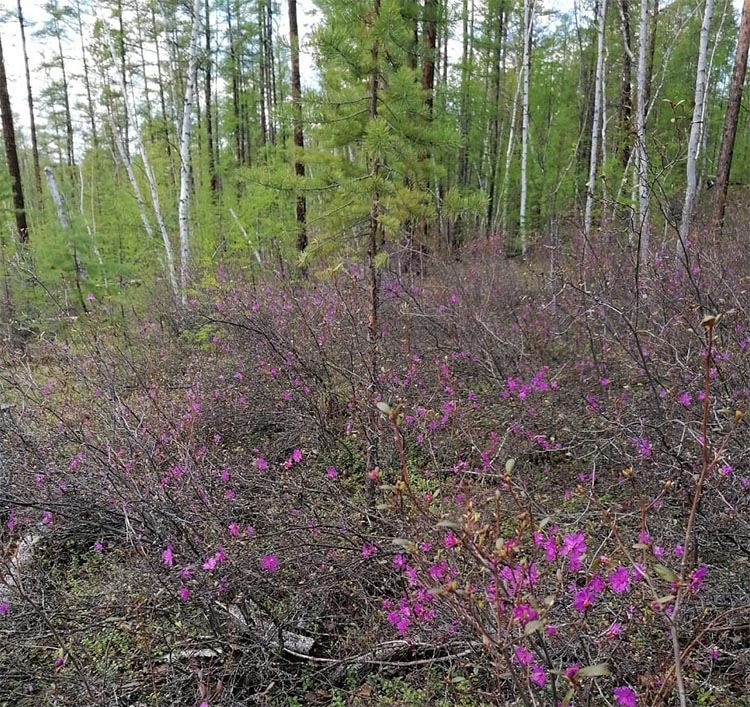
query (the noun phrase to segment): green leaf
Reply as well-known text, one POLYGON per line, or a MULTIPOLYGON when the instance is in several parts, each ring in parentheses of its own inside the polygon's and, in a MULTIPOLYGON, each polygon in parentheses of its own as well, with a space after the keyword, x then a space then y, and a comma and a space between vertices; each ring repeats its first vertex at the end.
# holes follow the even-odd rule
POLYGON ((516 461, 514 458, 511 458, 506 461, 505 465, 505 469, 506 473, 511 474, 513 471, 515 467, 516 461))
POLYGON ((580 669, 576 672, 576 676, 585 677, 597 677, 606 676, 611 674, 610 667, 606 664, 596 664, 594 665, 586 666, 580 669))
POLYGON ((392 408, 388 403, 380 401, 376 403, 376 407, 383 413, 386 415, 390 415, 392 408))
POLYGON ((544 625, 542 621, 538 620, 534 620, 527 623, 524 628, 524 635, 528 636, 542 629, 544 625))
POLYGON ((442 527, 454 529, 462 529, 462 525, 456 521, 450 520, 442 520, 437 523, 437 527, 442 527))
POLYGON ((568 707, 573 697, 574 693, 574 689, 572 687, 567 693, 563 699, 562 703, 562 707, 568 707))
POLYGON ((671 583, 677 582, 679 578, 675 572, 669 568, 663 565, 656 563, 653 567, 655 573, 662 579, 671 583))

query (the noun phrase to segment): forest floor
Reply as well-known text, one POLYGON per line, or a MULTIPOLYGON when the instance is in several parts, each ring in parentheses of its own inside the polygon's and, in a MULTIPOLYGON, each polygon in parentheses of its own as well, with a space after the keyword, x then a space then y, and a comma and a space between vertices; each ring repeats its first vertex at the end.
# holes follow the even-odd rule
POLYGON ((695 251, 687 269, 662 253, 649 272, 638 271, 613 239, 607 259, 593 260, 583 278, 562 255, 557 263, 509 261, 499 240, 479 241, 447 261, 425 255, 419 273, 382 271, 379 352, 374 371, 367 331, 370 310, 363 268, 351 262, 324 278, 295 281, 241 271, 221 274, 215 287, 195 294, 186 312, 154 307, 123 322, 121 310, 103 302, 54 337, 40 336, 4 348, 0 392, 0 705, 465 705, 750 705, 750 412, 750 257, 740 248, 731 256, 695 251))

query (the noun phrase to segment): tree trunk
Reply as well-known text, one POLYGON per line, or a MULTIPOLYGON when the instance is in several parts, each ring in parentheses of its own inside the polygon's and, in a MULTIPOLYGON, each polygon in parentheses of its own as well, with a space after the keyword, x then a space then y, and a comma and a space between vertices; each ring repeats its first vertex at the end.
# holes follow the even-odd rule
POLYGON ((636 120, 635 150, 636 154, 636 172, 638 199, 638 224, 639 240, 638 253, 639 261, 644 265, 647 261, 650 246, 650 234, 649 211, 650 189, 648 178, 649 167, 646 146, 646 139, 645 122, 646 118, 647 66, 647 51, 649 31, 648 14, 648 8, 649 0, 641 0, 639 27, 639 49, 637 75, 636 120))
POLYGON ((490 170, 487 192, 488 199, 486 216, 488 235, 493 229, 493 223, 495 215, 495 194, 499 165, 500 121, 501 77, 502 69, 501 64, 504 33, 505 0, 500 0, 495 37, 492 52, 493 59, 492 70, 493 112, 490 130, 489 170, 490 170))
POLYGON ((66 70, 60 32, 58 30, 57 38, 62 78, 65 117, 66 129, 66 141, 67 161, 69 167, 75 165, 74 144, 74 135, 73 130, 69 96, 69 87, 66 70))
POLYGON ((199 49, 199 38, 201 19, 201 0, 194 0, 192 28, 190 37, 188 67, 183 104, 183 111, 179 145, 180 163, 180 190, 178 208, 178 217, 180 240, 180 289, 181 301, 184 306, 187 302, 187 292, 190 254, 189 233, 190 201, 190 142, 193 104, 199 49))
POLYGON ((81 12, 80 0, 76 0, 76 12, 83 69, 83 77, 86 94, 88 115, 91 132, 92 147, 96 151, 99 143, 94 106, 91 88, 90 75, 84 36, 84 32, 81 12))
POLYGON ((25 73, 31 137, 34 172, 34 177, 37 193, 41 194, 42 188, 41 171, 33 99, 31 84, 29 63, 26 43, 25 24, 22 9, 21 0, 17 1, 18 18, 20 29, 23 56, 24 60, 25 73))
POLYGON ((430 121, 433 114, 434 102, 435 67, 437 47, 437 22, 438 0, 424 0, 423 35, 424 53, 422 75, 422 86, 424 101, 430 121))
POLYGON ((218 182, 214 151, 213 117, 212 102, 212 58, 210 10, 209 0, 205 0, 205 101, 206 133, 208 157, 208 173, 212 198, 215 202, 218 191, 218 182))
POLYGON ((591 137, 591 146, 584 223, 584 239, 582 261, 585 268, 590 242, 594 196, 596 181, 596 172, 598 157, 602 102, 602 89, 604 81, 604 43, 607 0, 599 0, 597 38, 597 58, 594 91, 594 107, 591 137))
POLYGON ((12 184, 12 192, 18 242, 22 246, 28 243, 29 236, 24 199, 20 168, 17 150, 12 109, 9 96, 4 56, 0 41, 0 118, 2 125, 6 157, 12 184))
MULTIPOLYGON (((290 30, 291 70, 291 93, 292 99, 295 165, 295 175, 303 182, 305 175, 305 168, 303 160, 304 138, 302 120, 301 87, 298 26, 297 15, 297 0, 288 0, 289 24, 290 30)), ((307 245, 306 214, 306 198, 303 192, 298 192, 296 198, 296 214, 297 234, 296 245, 299 252, 304 251, 307 245)))
POLYGON ((712 225, 715 237, 720 237, 723 227, 726 199, 743 88, 747 69, 748 53, 750 49, 750 0, 744 0, 740 23, 736 55, 732 75, 722 136, 720 153, 718 161, 714 200, 712 214, 712 225))
MULTIPOLYGON (((369 505, 373 506, 376 486, 375 474, 378 463, 378 447, 377 420, 372 409, 377 401, 377 382, 379 358, 379 296, 380 278, 377 263, 380 237, 379 200, 379 191, 375 185, 371 198, 368 233, 368 254, 367 263, 369 304, 370 308, 368 322, 369 375, 367 405, 371 408, 365 418, 374 421, 367 428, 366 491, 369 505)), ((369 89, 369 119, 372 123, 378 118, 379 66, 379 40, 374 38, 371 50, 371 63, 369 89)), ((376 151, 370 158, 370 178, 377 185, 380 169, 380 159, 376 151)), ((373 0, 373 22, 378 22, 380 13, 380 0, 373 0)))
POLYGON ((707 57, 709 33, 714 6, 714 0, 706 0, 700 35, 694 99, 694 106, 687 152, 687 162, 686 171, 687 183, 676 248, 676 257, 687 259, 687 244, 692 218, 693 210, 697 189, 697 174, 696 165, 703 129, 704 102, 706 92, 707 68, 707 57))
MULTIPOLYGON (((162 238, 165 252, 167 275, 175 298, 179 299, 180 291, 176 274, 174 252, 162 215, 156 182, 143 141, 141 131, 136 121, 133 121, 136 143, 142 159, 144 171, 150 188, 153 209, 162 238)), ((110 124, 117 151, 124 166, 136 199, 142 223, 149 238, 154 238, 154 232, 148 217, 144 201, 133 168, 129 152, 125 148, 122 137, 110 112, 109 115, 110 124)), ((123 94, 123 104, 126 115, 130 113, 128 97, 125 92, 125 88, 121 83, 120 88, 123 94)), ((114 57, 114 46, 110 44, 110 49, 114 57)))
POLYGON ((519 231, 521 246, 521 253, 525 256, 528 248, 527 237, 527 163, 529 132, 529 96, 530 74, 531 48, 533 20, 533 13, 532 0, 524 0, 523 9, 523 65, 522 69, 523 79, 522 104, 522 140, 521 163, 521 195, 519 225, 519 231))
POLYGON ((620 140, 622 145, 621 152, 621 161, 623 166, 626 170, 630 161, 631 147, 632 95, 632 67, 633 63, 632 42, 632 35, 630 17, 629 0, 620 0, 619 4, 621 19, 621 25, 624 53, 623 58, 622 79, 620 95, 619 112, 620 140))

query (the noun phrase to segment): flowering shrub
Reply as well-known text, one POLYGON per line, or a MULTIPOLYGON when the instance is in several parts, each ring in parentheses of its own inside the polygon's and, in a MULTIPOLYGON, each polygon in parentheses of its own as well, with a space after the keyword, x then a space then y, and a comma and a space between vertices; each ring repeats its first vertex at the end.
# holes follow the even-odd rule
POLYGON ((13 690, 38 674, 36 700, 69 699, 84 693, 92 705, 106 685, 121 685, 126 698, 215 705, 269 698, 280 703, 309 689, 311 665, 319 685, 347 686, 347 666, 356 666, 358 686, 370 671, 440 670, 440 694, 452 704, 676 705, 705 692, 734 705, 748 670, 747 638, 750 446, 744 420, 750 396, 745 293, 703 267, 700 293, 732 313, 703 329, 691 308, 698 295, 682 271, 643 276, 635 299, 629 268, 595 273, 587 290, 569 282, 551 298, 499 255, 492 241, 471 246, 455 269, 407 282, 385 276, 381 314, 381 354, 374 399, 366 345, 367 299, 360 269, 348 263, 329 281, 303 284, 220 275, 217 288, 196 297, 178 335, 152 321, 102 336, 113 315, 99 302, 78 338, 47 344, 7 362, 2 391, 15 403, 0 436, 14 460, 10 484, 0 492, 4 563, 0 599, 1 697, 22 705, 13 690), (29 549, 21 583, 13 580, 11 561, 29 549))

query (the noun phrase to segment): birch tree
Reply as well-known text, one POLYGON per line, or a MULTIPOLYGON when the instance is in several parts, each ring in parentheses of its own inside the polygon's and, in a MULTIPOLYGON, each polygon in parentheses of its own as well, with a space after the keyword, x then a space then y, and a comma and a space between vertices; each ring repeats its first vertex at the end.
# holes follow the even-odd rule
POLYGON ((638 256, 641 263, 645 263, 647 258, 650 246, 650 232, 649 213, 650 187, 648 179, 649 164, 646 147, 647 83, 647 52, 649 36, 649 15, 648 10, 649 0, 641 0, 640 7, 638 69, 637 67, 635 157, 638 215, 637 225, 639 234, 638 256))
POLYGON ((179 150, 180 158, 180 190, 178 208, 178 217, 180 240, 180 289, 181 301, 183 305, 187 303, 187 290, 190 254, 189 235, 190 199, 190 139, 191 133, 193 100, 196 77, 199 48, 199 37, 201 21, 201 0, 194 0, 192 25, 189 48, 188 68, 183 105, 182 122, 180 132, 179 150))
POLYGON ((697 189, 697 161, 703 130, 704 103, 706 92, 708 40, 714 5, 714 0, 706 0, 700 34, 693 113, 687 151, 687 164, 686 168, 687 184, 676 246, 676 257, 687 259, 686 244, 692 219, 693 210, 697 189))
POLYGON ((590 238, 595 185, 599 147, 599 138, 601 119, 604 76, 604 43, 607 0, 600 0, 598 11, 597 46, 597 58, 594 91, 594 107, 590 159, 584 222, 584 255, 583 262, 586 262, 586 251, 590 244, 590 238))
POLYGON ((728 99, 722 136, 721 146, 717 169, 714 200, 712 214, 712 226, 717 237, 721 234, 723 226, 727 193, 742 95, 747 68, 748 54, 750 47, 750 0, 744 0, 741 16, 738 40, 728 99))
POLYGON ((533 20, 533 0, 524 0, 523 9, 523 51, 522 72, 523 80, 522 103, 522 139, 521 162, 521 186, 519 228, 522 255, 526 255, 528 246, 526 228, 527 188, 527 164, 529 133, 529 97, 530 75, 531 47, 533 20))

